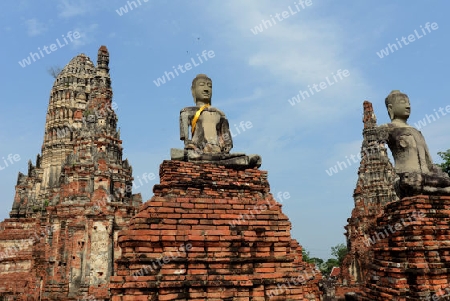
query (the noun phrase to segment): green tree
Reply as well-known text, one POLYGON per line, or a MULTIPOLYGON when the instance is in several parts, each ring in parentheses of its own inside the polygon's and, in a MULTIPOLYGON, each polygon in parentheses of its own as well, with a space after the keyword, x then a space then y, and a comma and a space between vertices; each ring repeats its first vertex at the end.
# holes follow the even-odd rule
POLYGON ((339 266, 339 264, 338 260, 334 258, 331 258, 327 260, 327 261, 320 265, 320 269, 323 275, 328 276, 329 276, 333 267, 335 267, 339 266))
POLYGON ((320 268, 323 265, 324 261, 323 259, 315 257, 311 257, 310 252, 304 249, 302 251, 303 262, 312 263, 316 264, 316 266, 320 268))
POLYGON ((344 258, 347 254, 348 250, 347 251, 347 247, 345 244, 341 243, 331 248, 331 254, 336 258, 338 262, 338 266, 340 266, 341 265, 344 258))
POLYGON ((303 262, 312 263, 314 262, 310 256, 310 252, 306 250, 303 247, 302 252, 302 258, 303 262))
POLYGON ((319 269, 323 275, 329 276, 333 267, 337 267, 340 266, 344 258, 347 253, 347 248, 345 244, 341 243, 331 248, 331 253, 334 258, 330 258, 326 261, 320 258, 315 257, 311 257, 310 252, 303 248, 302 250, 303 262, 314 263, 319 269))
POLYGON ((341 266, 342 262, 348 251, 346 245, 342 243, 330 248, 331 249, 331 254, 336 258, 329 258, 326 262, 322 262, 319 267, 323 275, 328 276, 329 276, 333 268, 333 267, 337 267, 341 266))
POLYGON ((323 264, 324 260, 320 258, 314 257, 310 259, 312 260, 310 261, 314 262, 317 266, 321 266, 319 265, 323 264))
POLYGON ((440 164, 436 164, 439 165, 442 169, 443 171, 450 175, 450 149, 444 152, 438 152, 438 155, 442 158, 444 162, 440 164))

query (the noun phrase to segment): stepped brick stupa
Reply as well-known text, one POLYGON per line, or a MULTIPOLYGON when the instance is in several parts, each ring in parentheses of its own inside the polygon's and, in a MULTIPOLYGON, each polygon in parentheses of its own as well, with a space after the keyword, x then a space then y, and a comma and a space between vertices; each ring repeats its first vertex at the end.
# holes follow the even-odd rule
POLYGON ((302 262, 302 248, 290 237, 291 224, 270 192, 266 172, 258 169, 262 159, 257 155, 229 153, 232 143, 227 120, 223 112, 211 106, 212 82, 206 75, 198 75, 193 81, 192 92, 196 106, 184 108, 180 113, 180 138, 184 141, 185 149, 172 149, 172 160, 165 160, 160 167, 160 184, 154 186, 154 196, 141 207, 139 212, 130 220, 129 228, 119 233, 119 244, 122 249, 121 257, 117 261, 117 275, 111 277, 111 301, 143 300, 242 301, 289 300, 320 300, 318 282, 322 275, 309 264, 302 262))
POLYGON ((122 254, 117 242, 117 232, 127 227, 127 223, 142 203, 140 195, 132 195, 132 169, 127 160, 122 160, 122 143, 117 127, 117 117, 111 106, 112 102, 111 80, 109 73, 109 52, 103 45, 98 52, 97 67, 83 53, 72 59, 57 76, 50 94, 42 152, 37 157, 35 166, 29 161, 27 175, 19 173, 14 200, 9 218, 0 223, 0 296, 1 300, 89 300, 109 300, 109 280, 116 269, 114 260, 122 254))

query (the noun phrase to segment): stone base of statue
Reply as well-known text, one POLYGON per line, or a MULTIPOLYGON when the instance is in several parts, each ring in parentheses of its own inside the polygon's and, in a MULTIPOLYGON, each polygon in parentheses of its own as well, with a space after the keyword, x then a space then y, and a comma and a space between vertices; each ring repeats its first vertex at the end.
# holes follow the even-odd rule
POLYGON ((261 156, 255 154, 249 155, 242 153, 205 153, 192 149, 181 149, 171 148, 171 160, 175 160, 189 162, 206 163, 210 163, 222 165, 230 168, 239 169, 258 168, 261 166, 262 160, 261 156))
POLYGON ((436 170, 434 173, 426 174, 417 172, 401 173, 397 174, 397 178, 394 183, 394 185, 397 195, 401 198, 418 195, 427 195, 446 196, 450 196, 450 177, 446 174, 440 170, 436 170))

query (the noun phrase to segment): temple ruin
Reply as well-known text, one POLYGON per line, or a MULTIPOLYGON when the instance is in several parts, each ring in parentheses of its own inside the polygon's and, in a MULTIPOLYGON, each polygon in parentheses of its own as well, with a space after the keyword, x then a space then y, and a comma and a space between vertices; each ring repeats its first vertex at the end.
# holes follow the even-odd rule
POLYGON ((193 83, 193 100, 210 101, 185 110, 179 127, 186 140, 185 149, 172 150, 172 160, 164 160, 160 167, 160 183, 154 186, 154 196, 143 204, 140 194, 132 194, 132 168, 128 161, 122 158, 122 142, 117 126, 118 119, 113 109, 108 49, 102 45, 98 51, 97 66, 83 53, 72 59, 57 76, 50 94, 42 149, 34 165, 30 160, 27 174, 19 173, 10 217, 0 223, 0 300, 91 300, 104 301, 153 300, 250 300, 254 301, 277 300, 320 300, 319 281, 322 277, 314 265, 302 262, 302 247, 290 236, 291 224, 270 192, 266 171, 259 170, 262 157, 230 152, 232 143, 225 114, 210 105, 212 87, 206 76, 193 83))
POLYGON ((425 139, 419 131, 407 124, 411 105, 407 95, 395 89, 384 100, 392 123, 378 126, 371 102, 363 103, 363 139, 358 177, 353 196, 355 206, 345 228, 348 252, 329 291, 325 290, 321 274, 315 265, 303 261, 301 245, 290 236, 291 223, 271 194, 267 171, 259 170, 263 158, 255 154, 232 153, 233 142, 226 113, 212 106, 212 79, 201 73, 192 81, 191 92, 195 106, 180 108, 179 126, 184 148, 170 150, 170 157, 160 164, 160 182, 153 187, 153 197, 144 203, 140 195, 132 193, 133 179, 131 163, 122 158, 123 148, 113 104, 108 49, 100 46, 96 65, 84 54, 77 55, 58 74, 51 90, 44 131, 44 142, 34 164, 29 160, 27 173, 18 175, 10 217, 0 223, 0 300, 42 300, 151 301, 162 300, 221 301, 319 300, 397 301, 442 300, 450 293, 450 178, 433 164, 425 139), (392 152, 394 165, 388 159, 386 143, 392 152))

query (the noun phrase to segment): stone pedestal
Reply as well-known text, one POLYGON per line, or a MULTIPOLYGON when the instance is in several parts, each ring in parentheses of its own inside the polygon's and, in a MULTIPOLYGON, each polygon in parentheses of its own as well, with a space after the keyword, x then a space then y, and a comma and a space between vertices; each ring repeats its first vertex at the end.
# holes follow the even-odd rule
POLYGON ((118 240, 122 250, 122 256, 117 262, 117 275, 111 277, 110 289, 113 301, 140 300, 235 300, 319 300, 318 281, 322 276, 308 264, 302 262, 300 245, 290 237, 291 222, 281 211, 281 205, 275 201, 270 193, 267 172, 254 169, 236 170, 213 164, 176 161, 164 161, 160 168, 161 184, 155 185, 153 198, 141 206, 139 213, 130 220, 130 227, 119 234, 118 240))
POLYGON ((396 301, 429 300, 443 300, 440 296, 447 294, 450 288, 450 196, 426 196, 407 197, 386 205, 383 216, 378 218, 376 232, 370 234, 369 241, 373 246, 374 259, 367 278, 363 293, 359 296, 359 300, 370 301, 377 300, 381 301, 390 300, 396 301))

